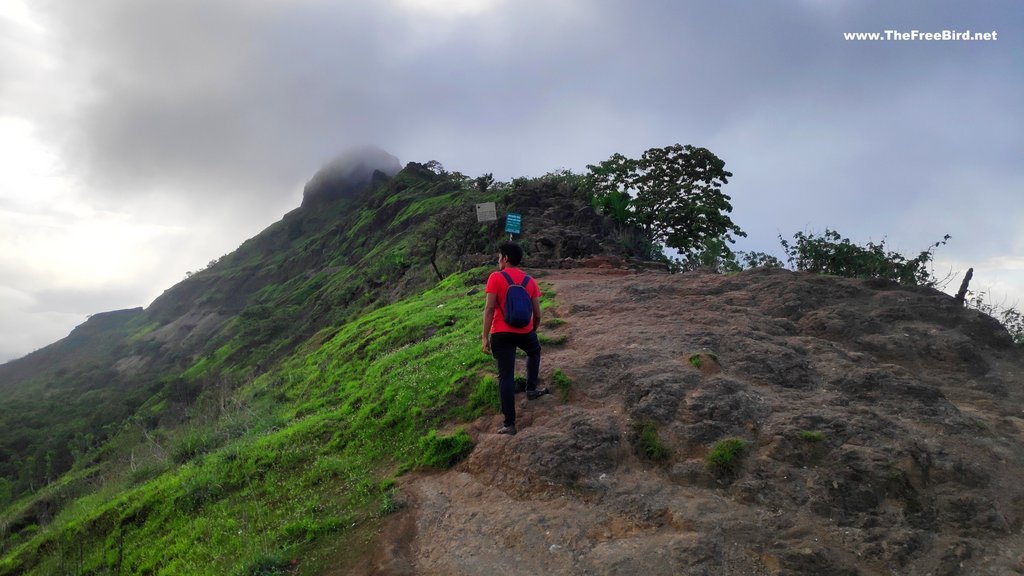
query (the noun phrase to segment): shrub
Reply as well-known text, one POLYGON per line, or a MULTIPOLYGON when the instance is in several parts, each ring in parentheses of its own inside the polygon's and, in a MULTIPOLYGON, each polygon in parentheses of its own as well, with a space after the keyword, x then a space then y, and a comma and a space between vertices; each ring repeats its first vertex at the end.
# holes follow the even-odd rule
POLYGON ((651 422, 643 422, 635 424, 637 435, 637 448, 641 456, 645 457, 651 460, 658 461, 668 458, 669 452, 662 442, 659 435, 656 426, 651 422))
POLYGON ((422 467, 441 469, 450 468, 463 459, 471 452, 474 446, 473 440, 464 429, 460 428, 450 435, 446 436, 439 435, 433 430, 419 440, 419 457, 416 463, 422 467))
POLYGON ((794 241, 792 245, 779 235, 779 240, 787 255, 788 261, 797 270, 847 277, 891 280, 904 284, 933 286, 936 282, 928 266, 932 259, 934 249, 948 241, 948 235, 911 259, 895 252, 886 252, 884 240, 877 244, 870 242, 865 246, 854 245, 848 238, 842 238, 838 232, 827 229, 821 236, 799 232, 793 235, 794 241))
POLYGON ((968 291, 966 303, 967 307, 977 310, 999 321, 1006 329, 1017 345, 1024 345, 1024 315, 1014 307, 1007 307, 986 301, 988 294, 984 292, 978 292, 968 291))
POLYGON ((745 450, 747 443, 745 440, 738 438, 726 438, 715 443, 705 457, 708 467, 714 471, 725 473, 730 473, 734 472, 738 465, 739 458, 745 450))

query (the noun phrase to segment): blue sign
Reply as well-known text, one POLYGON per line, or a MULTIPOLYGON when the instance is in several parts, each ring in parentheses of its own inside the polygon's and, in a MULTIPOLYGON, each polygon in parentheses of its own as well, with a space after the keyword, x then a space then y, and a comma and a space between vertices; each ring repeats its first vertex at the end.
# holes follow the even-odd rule
POLYGON ((521 222, 522 218, 520 213, 507 213, 505 232, 512 234, 521 234, 521 222))

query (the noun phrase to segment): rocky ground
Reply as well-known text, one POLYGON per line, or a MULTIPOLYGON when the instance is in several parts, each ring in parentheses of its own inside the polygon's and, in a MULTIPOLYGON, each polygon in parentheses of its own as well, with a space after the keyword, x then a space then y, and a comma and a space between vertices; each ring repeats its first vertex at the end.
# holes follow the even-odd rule
POLYGON ((546 333, 568 336, 566 345, 546 347, 542 368, 547 383, 558 368, 572 379, 568 400, 554 394, 520 405, 519 434, 513 437, 495 435, 501 416, 485 418, 471 427, 478 444, 469 458, 448 472, 410 476, 400 483, 402 505, 379 536, 377 553, 359 570, 373 574, 409 574, 880 575, 1024 574, 1024 353, 992 319, 959 307, 952 298, 932 290, 774 270, 757 270, 731 276, 702 273, 671 275, 604 269, 550 271, 541 278, 557 291, 557 313, 567 323, 546 333), (713 444, 728 437, 742 439, 746 445, 732 467, 710 468, 705 458, 713 444))

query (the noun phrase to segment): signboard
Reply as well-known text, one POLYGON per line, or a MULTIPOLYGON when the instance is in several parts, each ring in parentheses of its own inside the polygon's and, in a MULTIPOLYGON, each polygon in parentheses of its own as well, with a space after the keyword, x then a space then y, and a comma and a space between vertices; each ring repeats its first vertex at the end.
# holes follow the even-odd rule
POLYGON ((478 222, 483 222, 492 221, 497 219, 495 202, 489 202, 485 203, 476 204, 476 213, 478 222))
POLYGON ((522 218, 520 213, 510 213, 507 214, 505 232, 512 234, 521 234, 521 222, 522 218))

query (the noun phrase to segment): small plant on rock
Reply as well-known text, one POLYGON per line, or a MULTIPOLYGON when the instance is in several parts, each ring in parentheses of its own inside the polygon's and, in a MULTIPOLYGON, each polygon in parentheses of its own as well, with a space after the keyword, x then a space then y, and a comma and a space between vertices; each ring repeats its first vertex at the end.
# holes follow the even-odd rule
POLYGON ((545 327, 553 329, 561 326, 567 323, 563 318, 554 317, 549 319, 544 322, 545 327))
POLYGON ((654 461, 658 461, 665 460, 669 455, 669 451, 665 445, 661 441, 657 428, 653 422, 642 422, 635 425, 637 436, 637 449, 641 456, 654 461))
POLYGON ((541 345, 560 346, 566 344, 569 338, 565 335, 559 335, 554 337, 550 337, 544 334, 538 335, 538 339, 541 345))
POLYGON ((814 442, 814 443, 823 441, 825 438, 825 434, 819 431, 801 430, 799 433, 800 438, 808 442, 814 442))
POLYGON ((552 376, 552 383, 559 392, 563 401, 568 401, 572 385, 571 381, 567 375, 559 369, 556 369, 552 376))
POLYGON ((698 369, 701 369, 703 365, 703 357, 707 357, 713 361, 713 362, 718 363, 718 357, 714 353, 706 352, 701 353, 695 353, 689 356, 688 361, 691 365, 698 369))
POLYGON ((715 443, 705 457, 705 461, 711 470, 721 473, 734 473, 739 463, 739 459, 747 446, 748 442, 740 438, 726 438, 715 443))

